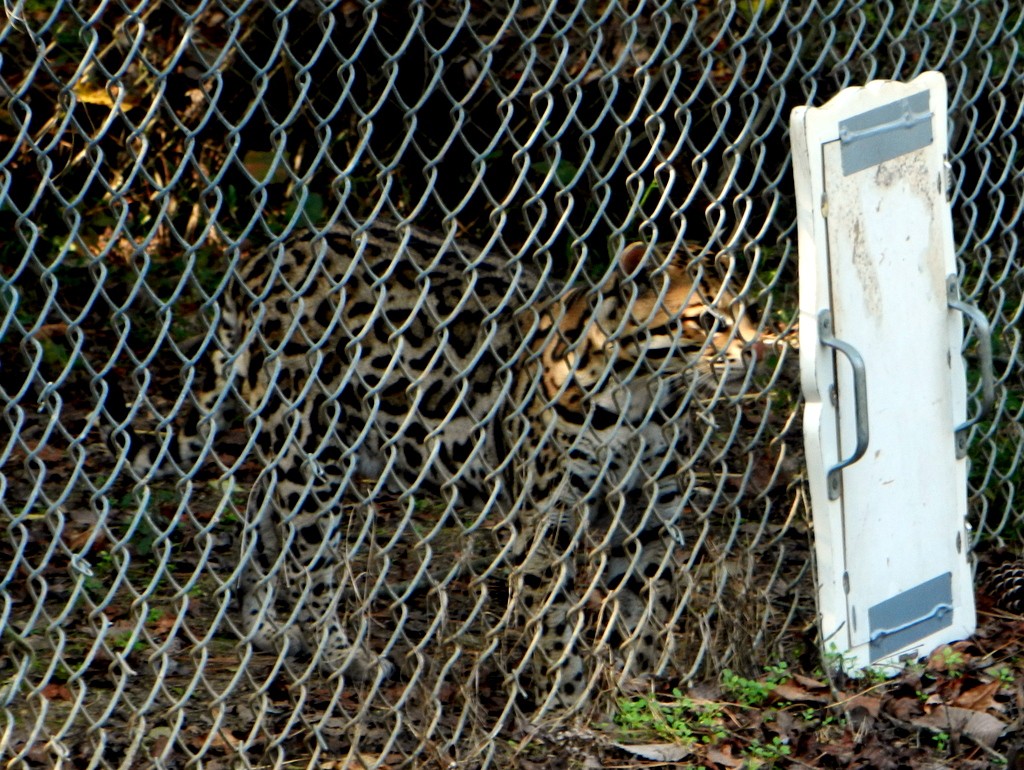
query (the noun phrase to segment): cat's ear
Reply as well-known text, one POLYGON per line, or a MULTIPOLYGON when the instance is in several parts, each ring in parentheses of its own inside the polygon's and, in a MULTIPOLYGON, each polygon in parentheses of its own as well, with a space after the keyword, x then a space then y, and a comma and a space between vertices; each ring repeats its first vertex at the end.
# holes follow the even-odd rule
POLYGON ((636 272, 643 261, 645 256, 648 252, 649 246, 643 243, 637 242, 629 245, 621 252, 618 258, 620 268, 625 275, 630 276, 635 276, 636 272))

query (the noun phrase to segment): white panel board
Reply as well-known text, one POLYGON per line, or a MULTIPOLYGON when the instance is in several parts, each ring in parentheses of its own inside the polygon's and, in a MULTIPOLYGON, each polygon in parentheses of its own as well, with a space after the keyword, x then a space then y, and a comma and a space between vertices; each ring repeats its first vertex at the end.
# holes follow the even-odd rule
POLYGON ((799 224, 802 386, 806 400, 805 441, 813 510, 823 640, 852 668, 882 666, 926 654, 941 644, 971 635, 975 618, 966 533, 966 461, 957 449, 957 431, 966 421, 966 384, 962 358, 963 316, 949 305, 956 270, 946 183, 946 90, 943 76, 929 72, 906 84, 883 81, 844 91, 821 108, 796 108, 791 123, 799 224))

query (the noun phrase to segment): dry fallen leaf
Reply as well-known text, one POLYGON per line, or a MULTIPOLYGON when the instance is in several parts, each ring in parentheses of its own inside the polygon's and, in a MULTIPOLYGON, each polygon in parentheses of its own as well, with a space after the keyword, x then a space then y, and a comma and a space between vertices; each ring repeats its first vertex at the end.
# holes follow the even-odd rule
POLYGON ((613 745, 625 752, 649 760, 659 762, 677 762, 692 754, 691 748, 678 744, 628 744, 614 743, 613 745))
POLYGON ((745 766, 747 762, 746 758, 742 756, 737 756, 732 753, 732 746, 727 743, 722 746, 709 748, 706 756, 709 761, 727 768, 736 768, 745 766))
POLYGON ((869 716, 873 718, 878 716, 880 712, 882 703, 881 698, 868 695, 859 694, 853 696, 844 702, 845 706, 852 712, 856 710, 862 710, 869 716))
POLYGON ((923 710, 921 703, 918 699, 911 697, 901 697, 892 699, 886 703, 886 711, 894 717, 904 721, 910 721, 922 714, 923 710))
POLYGON ((962 693, 952 701, 952 705, 977 711, 984 711, 988 710, 1003 711, 1005 708, 1004 704, 997 702, 994 697, 1003 685, 997 680, 989 683, 974 687, 962 693))
POLYGON ((977 744, 992 748, 1007 726, 1004 721, 992 715, 982 712, 951 706, 936 709, 930 713, 911 719, 912 724, 939 732, 944 732, 966 736, 977 744))
POLYGON ((798 682, 794 679, 774 685, 773 693, 781 699, 799 703, 824 704, 831 702, 831 696, 827 689, 817 689, 813 692, 798 682))
POLYGON ((73 695, 67 686, 62 684, 49 684, 42 688, 42 694, 47 700, 54 701, 73 701, 73 695))
POLYGON ((829 685, 814 678, 797 673, 793 673, 790 678, 805 688, 811 690, 827 690, 829 685))

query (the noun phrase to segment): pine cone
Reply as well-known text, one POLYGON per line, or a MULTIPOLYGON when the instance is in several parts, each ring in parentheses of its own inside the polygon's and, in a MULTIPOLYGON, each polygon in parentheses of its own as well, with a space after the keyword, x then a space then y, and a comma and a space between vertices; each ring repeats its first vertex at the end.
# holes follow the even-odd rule
POLYGON ((994 604, 1001 609, 1017 614, 1024 614, 1024 559, 1018 559, 995 564, 983 570, 979 582, 982 591, 993 600, 994 604))

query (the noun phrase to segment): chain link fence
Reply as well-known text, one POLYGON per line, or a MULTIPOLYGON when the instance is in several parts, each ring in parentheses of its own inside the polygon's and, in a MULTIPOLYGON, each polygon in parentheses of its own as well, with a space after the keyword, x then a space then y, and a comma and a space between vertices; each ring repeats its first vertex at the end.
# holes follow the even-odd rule
MULTIPOLYGON (((608 718, 620 697, 717 678, 724 669, 754 674, 772 662, 817 667, 808 506, 803 487, 796 342, 797 308, 796 240, 787 128, 789 110, 875 78, 908 79, 929 68, 946 73, 950 94, 952 201, 962 292, 993 320, 999 385, 994 413, 972 435, 970 504, 977 540, 1019 543, 1022 382, 1019 323, 1024 275, 1016 256, 1024 183, 1021 137, 1024 13, 1010 0, 881 3, 765 0, 658 2, 414 3, 311 0, 75 3, 56 0, 6 0, 0 38, 0 395, 0 630, 0 756, 9 767, 506 767, 533 742, 565 758, 569 744, 518 704, 522 626, 508 609, 511 571, 500 505, 467 512, 422 489, 371 495, 376 479, 350 478, 334 502, 346 515, 338 610, 368 647, 392 660, 396 671, 361 682, 254 644, 239 617, 237 583, 255 556, 245 537, 249 493, 275 456, 256 442, 252 412, 205 436, 198 461, 175 462, 172 438, 201 389, 203 356, 218 348, 232 278, 264 253, 283 259, 296 232, 391 222, 408 250, 410 232, 434 233, 542 274, 541 289, 505 303, 520 308, 599 283, 625 243, 641 241, 712 256, 765 340, 758 365, 736 390, 693 395, 679 526, 668 650, 647 672, 617 670, 609 638, 581 640, 597 662, 586 716, 608 718), (162 447, 162 477, 133 465, 131 441, 162 447)), ((609 606, 594 582, 579 596, 581 618, 592 619, 609 606)), ((588 553, 577 539, 578 583, 585 584, 588 553)))

